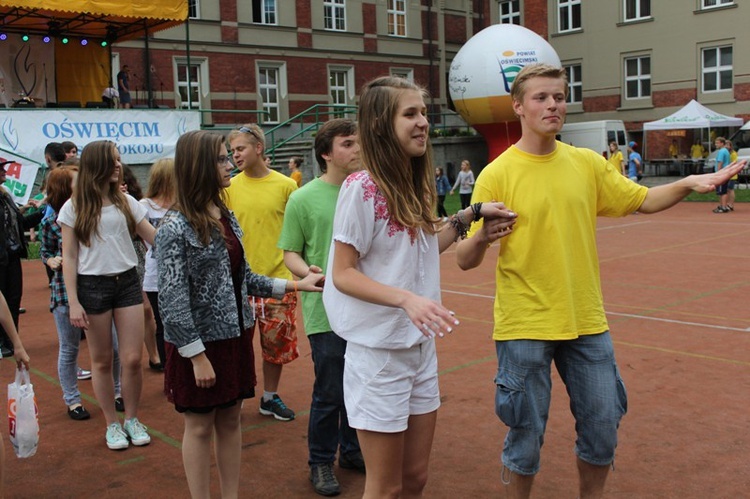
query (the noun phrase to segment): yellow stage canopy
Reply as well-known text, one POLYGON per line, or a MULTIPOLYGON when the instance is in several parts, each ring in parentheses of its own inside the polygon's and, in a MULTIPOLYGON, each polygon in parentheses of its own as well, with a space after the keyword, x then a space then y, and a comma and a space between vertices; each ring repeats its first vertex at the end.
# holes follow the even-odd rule
POLYGON ((9 32, 57 36, 63 35, 106 39, 109 35, 110 41, 121 41, 143 36, 146 31, 151 32, 168 28, 186 22, 188 15, 188 0, 182 0, 48 0, 0 0, 0 31, 9 32))

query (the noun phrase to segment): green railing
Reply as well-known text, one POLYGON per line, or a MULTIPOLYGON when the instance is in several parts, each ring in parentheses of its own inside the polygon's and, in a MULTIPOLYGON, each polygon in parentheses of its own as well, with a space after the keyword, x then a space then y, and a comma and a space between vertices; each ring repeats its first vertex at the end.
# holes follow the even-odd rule
POLYGON ((290 142, 307 134, 316 132, 323 123, 333 118, 343 118, 349 116, 356 119, 357 106, 349 105, 325 104, 316 104, 282 123, 277 125, 265 132, 267 143, 273 144, 266 149, 266 153, 271 155, 272 163, 275 158, 275 150, 290 142), (278 141, 275 140, 276 132, 295 123, 299 123, 300 129, 292 135, 278 141))

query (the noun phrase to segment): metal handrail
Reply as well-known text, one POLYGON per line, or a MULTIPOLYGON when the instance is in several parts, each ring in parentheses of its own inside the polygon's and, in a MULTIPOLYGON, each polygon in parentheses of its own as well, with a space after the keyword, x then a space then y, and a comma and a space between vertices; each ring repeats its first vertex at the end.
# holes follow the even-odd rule
POLYGON ((316 104, 282 123, 275 126, 265 133, 268 143, 273 144, 266 149, 266 153, 271 155, 272 162, 275 158, 275 150, 310 131, 317 131, 321 124, 331 118, 344 117, 349 114, 354 114, 356 117, 357 106, 350 105, 330 104, 316 104), (300 123, 300 130, 288 137, 277 142, 275 138, 276 131, 288 126, 298 120, 300 123), (305 119, 314 116, 314 120, 311 123, 305 124, 305 119))

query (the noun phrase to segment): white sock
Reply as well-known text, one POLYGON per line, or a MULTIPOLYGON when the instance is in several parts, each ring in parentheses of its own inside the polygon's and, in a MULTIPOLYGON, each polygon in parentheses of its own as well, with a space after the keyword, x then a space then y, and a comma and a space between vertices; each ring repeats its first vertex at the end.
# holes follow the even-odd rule
POLYGON ((264 391, 263 396, 263 401, 269 401, 273 399, 274 395, 278 394, 276 393, 278 392, 272 392, 264 391))

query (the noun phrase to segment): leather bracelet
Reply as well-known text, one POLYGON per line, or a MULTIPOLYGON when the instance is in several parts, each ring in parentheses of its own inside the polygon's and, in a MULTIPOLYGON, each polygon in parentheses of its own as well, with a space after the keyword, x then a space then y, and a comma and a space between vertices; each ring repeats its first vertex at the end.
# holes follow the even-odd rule
POLYGON ((471 207, 473 212, 473 221, 477 222, 478 221, 482 218, 481 212, 482 202, 476 202, 478 203, 474 203, 471 207))

